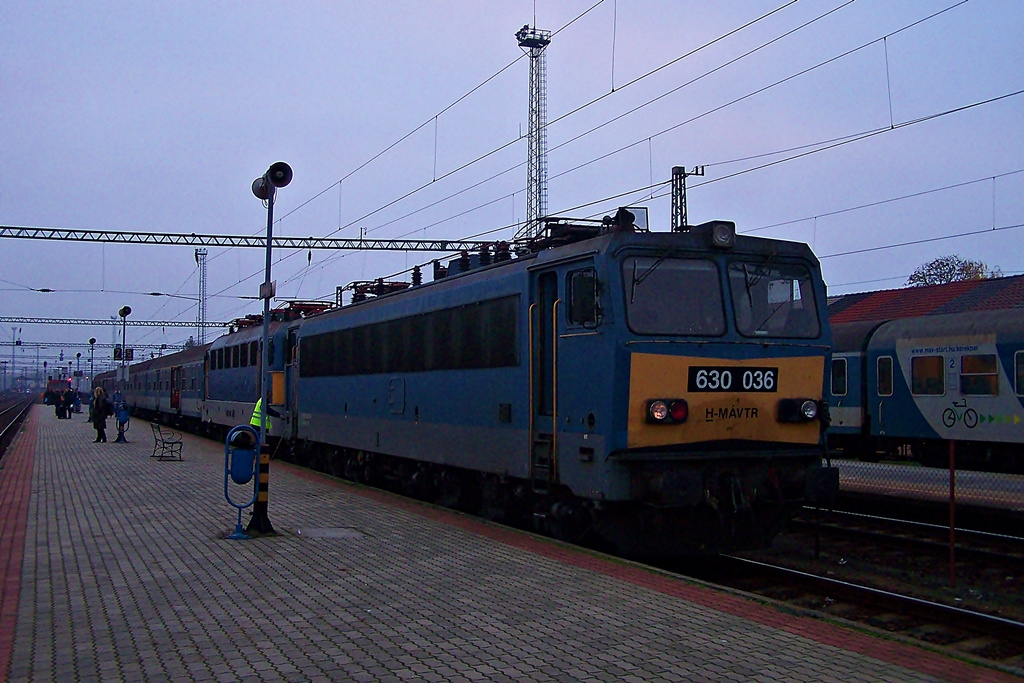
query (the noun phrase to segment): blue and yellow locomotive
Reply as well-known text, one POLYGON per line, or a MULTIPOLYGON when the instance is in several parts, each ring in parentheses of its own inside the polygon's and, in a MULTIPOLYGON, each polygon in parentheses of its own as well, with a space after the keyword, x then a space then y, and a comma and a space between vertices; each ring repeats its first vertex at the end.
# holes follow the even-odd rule
POLYGON ((413 494, 513 521, 533 520, 562 539, 603 542, 628 555, 705 552, 765 544, 809 494, 824 495, 838 486, 835 471, 822 467, 827 406, 822 402, 830 339, 824 309, 825 293, 816 259, 805 245, 735 235, 733 223, 718 221, 678 233, 649 233, 610 221, 589 223, 551 220, 545 237, 515 259, 476 254, 451 261, 435 281, 302 321, 294 437, 308 448, 295 457, 368 482, 388 482, 413 494))
MULTIPOLYGON (((549 219, 542 237, 512 247, 502 244, 435 265, 433 282, 379 283, 352 305, 273 324, 272 405, 281 416, 270 430, 282 458, 507 522, 532 525, 563 539, 606 547, 631 556, 696 554, 765 545, 804 502, 827 499, 839 490, 836 469, 824 466, 827 405, 823 400, 830 341, 819 262, 805 244, 736 235, 734 224, 718 220, 679 232, 655 233, 635 228, 630 212, 600 221, 549 219)), ((243 422, 255 401, 259 351, 256 331, 239 330, 205 348, 198 411, 207 429, 228 421, 243 422)), ((160 360, 167 369, 176 363, 173 355, 160 360)))

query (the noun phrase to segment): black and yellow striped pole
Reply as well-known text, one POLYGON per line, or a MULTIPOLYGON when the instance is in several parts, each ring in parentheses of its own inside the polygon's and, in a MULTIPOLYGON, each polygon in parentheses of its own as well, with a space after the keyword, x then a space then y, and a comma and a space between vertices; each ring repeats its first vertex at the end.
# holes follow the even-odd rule
POLYGON ((252 191, 256 197, 267 202, 268 212, 266 246, 265 280, 260 289, 260 298, 264 300, 263 315, 263 358, 258 397, 253 417, 254 422, 259 412, 260 438, 260 449, 257 497, 253 507, 253 513, 246 531, 257 534, 271 534, 275 533, 268 514, 270 449, 267 440, 268 433, 267 422, 270 406, 269 393, 272 362, 269 338, 270 314, 270 302, 275 294, 275 286, 271 279, 273 211, 276 189, 288 185, 292 179, 292 169, 286 162, 274 162, 264 174, 253 182, 252 191))
POLYGON ((268 512, 269 490, 269 474, 270 452, 269 445, 261 441, 258 469, 257 497, 253 507, 253 512, 246 530, 250 534, 268 535, 276 533, 269 518, 268 512))

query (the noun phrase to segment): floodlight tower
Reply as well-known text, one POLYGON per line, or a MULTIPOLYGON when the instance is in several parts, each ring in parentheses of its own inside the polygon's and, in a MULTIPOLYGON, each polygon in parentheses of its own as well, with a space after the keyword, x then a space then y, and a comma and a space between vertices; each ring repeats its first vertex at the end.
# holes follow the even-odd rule
POLYGON ((205 344, 205 328, 207 308, 206 258, 208 253, 206 248, 199 248, 195 250, 195 258, 199 271, 199 298, 197 316, 197 342, 200 346, 205 344))
POLYGON ((544 53, 545 49, 550 42, 551 33, 525 25, 515 34, 520 47, 529 50, 530 64, 530 99, 529 103, 527 203, 526 222, 516 237, 533 237, 539 235, 541 228, 540 220, 547 214, 546 118, 546 73, 544 53))

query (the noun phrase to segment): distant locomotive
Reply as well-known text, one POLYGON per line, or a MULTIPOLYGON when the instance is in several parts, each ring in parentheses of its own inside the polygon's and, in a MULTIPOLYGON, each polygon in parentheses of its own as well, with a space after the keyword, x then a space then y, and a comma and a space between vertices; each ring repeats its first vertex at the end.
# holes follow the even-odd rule
POLYGON ((829 439, 832 448, 843 455, 870 460, 884 458, 912 458, 927 465, 948 466, 951 441, 955 443, 955 461, 960 467, 1009 472, 1024 472, 1024 320, 1019 309, 1008 309, 833 324, 834 348, 831 371, 831 412, 833 421, 829 439))
MULTIPOLYGON (((832 496, 839 486, 835 468, 825 467, 825 368, 831 341, 825 313, 825 293, 817 260, 804 244, 736 235, 733 223, 716 221, 671 234, 641 231, 621 220, 589 221, 549 220, 544 237, 513 253, 505 246, 462 256, 436 269, 431 283, 378 288, 380 295, 322 314, 273 323, 272 403, 281 414, 270 426, 286 457, 305 465, 505 521, 534 524, 560 538, 609 547, 628 555, 711 553, 766 544, 803 503, 832 496)), ((137 412, 210 428, 248 422, 262 356, 257 331, 242 329, 203 346, 132 367, 125 397, 137 412)))

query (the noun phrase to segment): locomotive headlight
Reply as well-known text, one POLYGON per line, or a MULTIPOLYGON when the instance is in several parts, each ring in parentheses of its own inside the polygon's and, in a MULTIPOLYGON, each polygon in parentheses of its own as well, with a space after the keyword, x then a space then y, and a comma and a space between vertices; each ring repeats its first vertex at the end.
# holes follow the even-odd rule
POLYGON ((778 419, 780 422, 791 423, 809 422, 817 418, 819 413, 819 407, 816 400, 808 398, 799 398, 795 399, 783 399, 778 402, 778 419))
POLYGON ((712 230, 712 243, 714 247, 725 249, 732 248, 735 244, 736 235, 735 234, 735 224, 728 221, 715 221, 712 230))
POLYGON ((685 422, 688 416, 688 405, 685 399, 654 399, 647 402, 647 420, 649 423, 662 424, 675 424, 685 422))

